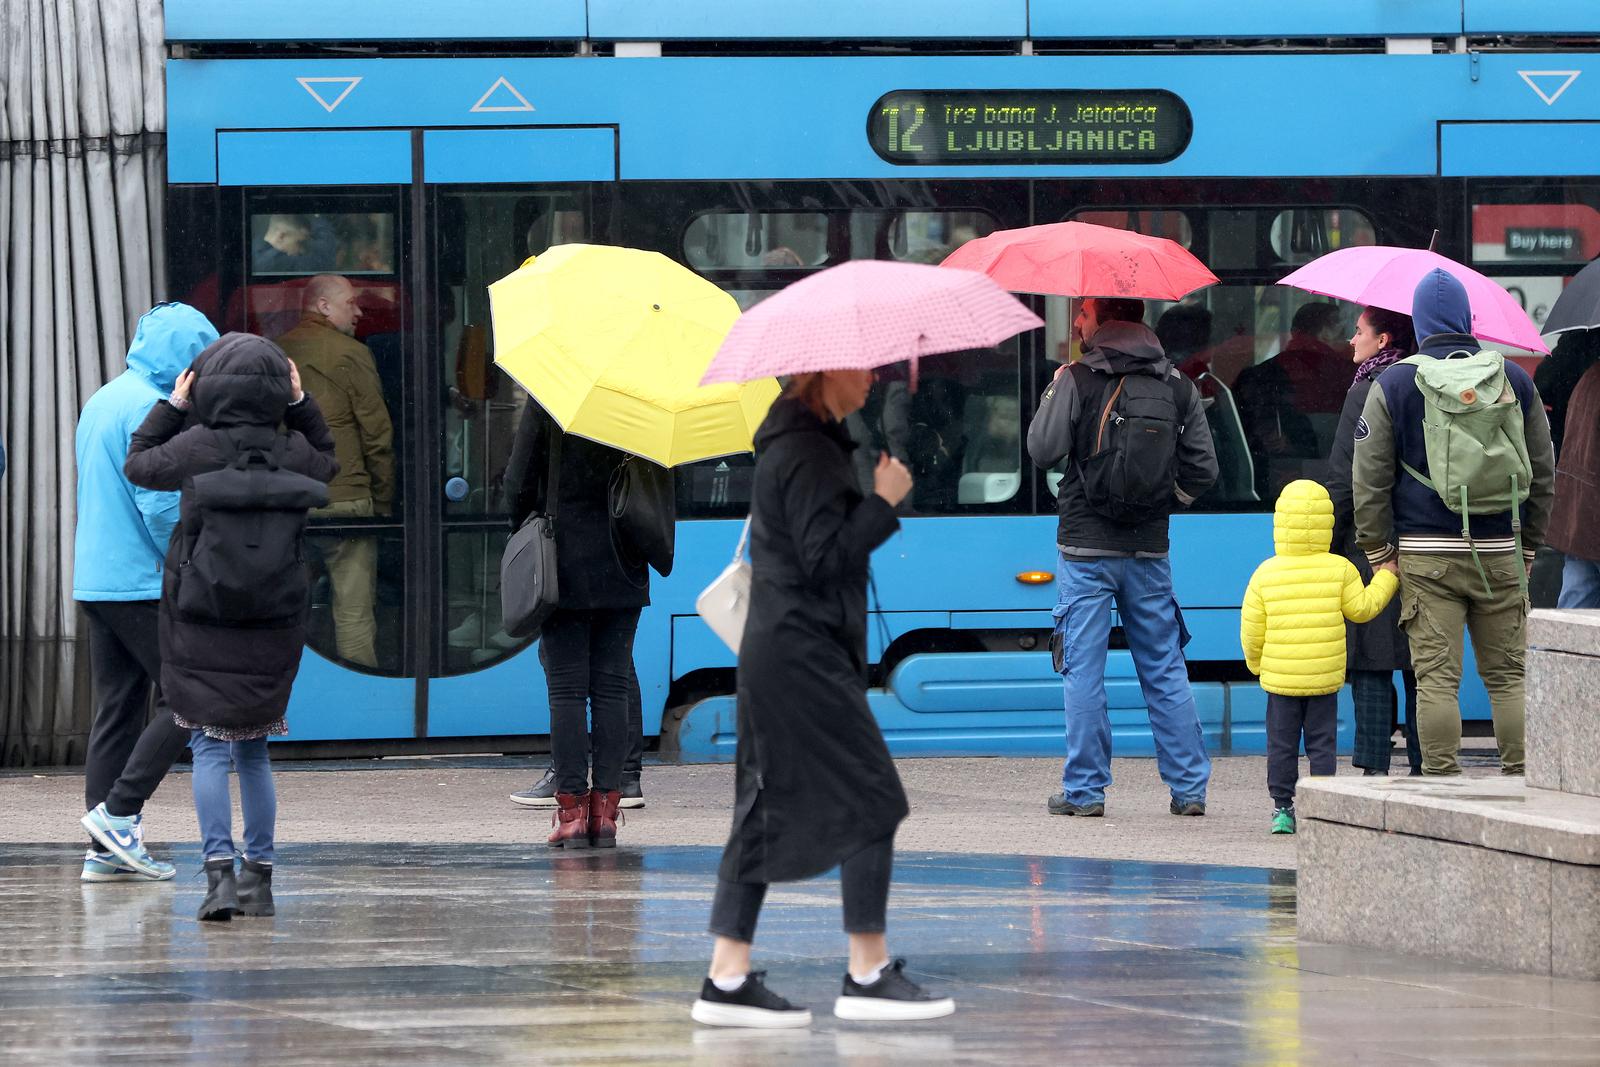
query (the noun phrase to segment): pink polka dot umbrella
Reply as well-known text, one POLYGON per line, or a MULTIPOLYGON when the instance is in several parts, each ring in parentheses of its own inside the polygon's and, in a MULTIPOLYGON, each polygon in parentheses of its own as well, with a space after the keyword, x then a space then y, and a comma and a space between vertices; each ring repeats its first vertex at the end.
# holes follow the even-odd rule
POLYGON ((786 288, 743 314, 730 330, 704 376, 702 385, 831 370, 868 369, 911 360, 914 375, 916 359, 926 355, 994 346, 1019 333, 1043 325, 1042 320, 984 274, 922 264, 863 260, 848 262, 810 276, 786 288))

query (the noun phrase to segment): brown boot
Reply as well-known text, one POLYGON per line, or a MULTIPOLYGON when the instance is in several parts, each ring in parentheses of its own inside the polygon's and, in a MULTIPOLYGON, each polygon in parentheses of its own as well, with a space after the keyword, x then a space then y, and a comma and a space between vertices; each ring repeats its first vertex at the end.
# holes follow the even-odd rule
POLYGON ((558 807, 552 818, 552 824, 555 828, 546 843, 552 847, 589 848, 589 826, 590 796, 588 792, 577 794, 557 792, 556 799, 558 807))
POLYGON ((589 795, 588 833, 591 848, 615 848, 619 817, 618 812, 621 795, 619 790, 604 791, 592 790, 589 795))

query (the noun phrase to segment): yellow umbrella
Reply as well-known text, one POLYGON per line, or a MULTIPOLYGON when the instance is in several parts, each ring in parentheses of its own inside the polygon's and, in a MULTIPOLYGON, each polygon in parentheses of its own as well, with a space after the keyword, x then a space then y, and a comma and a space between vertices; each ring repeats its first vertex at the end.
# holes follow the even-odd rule
POLYGON ((701 387, 700 380, 740 311, 732 296, 660 253, 612 246, 570 244, 555 246, 489 286, 497 362, 545 408, 564 430, 669 466, 752 450, 752 435, 780 390, 775 379, 701 387))

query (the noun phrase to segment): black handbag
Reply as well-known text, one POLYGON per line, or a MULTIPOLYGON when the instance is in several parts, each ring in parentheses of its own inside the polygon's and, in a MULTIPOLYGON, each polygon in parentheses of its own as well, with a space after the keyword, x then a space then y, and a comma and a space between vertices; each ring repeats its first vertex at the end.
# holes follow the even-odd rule
POLYGON ((549 469, 546 486, 544 511, 531 514, 508 540, 501 564, 502 628, 511 636, 524 639, 538 637, 544 623, 559 604, 555 529, 562 434, 551 434, 549 469))
POLYGON ((612 472, 608 485, 611 534, 615 551, 624 566, 635 567, 647 563, 663 577, 668 576, 673 569, 675 546, 676 502, 674 482, 671 470, 637 456, 630 456, 612 472))

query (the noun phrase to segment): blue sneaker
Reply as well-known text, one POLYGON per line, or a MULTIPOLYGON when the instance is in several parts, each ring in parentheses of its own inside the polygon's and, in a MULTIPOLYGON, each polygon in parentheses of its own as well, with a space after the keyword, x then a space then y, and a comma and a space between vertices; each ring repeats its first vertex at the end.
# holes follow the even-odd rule
POLYGON ((84 829, 120 861, 125 866, 150 879, 166 880, 174 876, 175 869, 172 865, 156 861, 148 852, 142 842, 141 816, 118 817, 110 815, 102 803, 79 820, 84 829))
POLYGON ((164 873, 152 878, 122 864, 114 854, 107 852, 97 852, 91 849, 86 851, 83 868, 80 880, 89 883, 165 881, 174 877, 176 868, 172 865, 155 861, 157 867, 162 868, 164 873))

